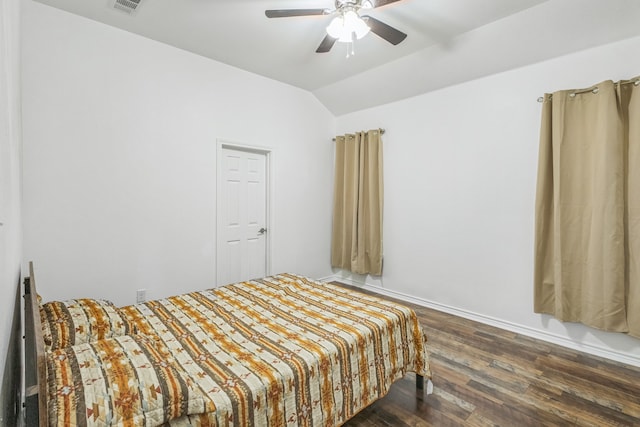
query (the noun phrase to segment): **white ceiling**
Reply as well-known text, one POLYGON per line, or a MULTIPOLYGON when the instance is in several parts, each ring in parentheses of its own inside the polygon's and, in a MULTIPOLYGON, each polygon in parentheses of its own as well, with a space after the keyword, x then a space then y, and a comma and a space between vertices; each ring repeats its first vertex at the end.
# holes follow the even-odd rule
POLYGON ((416 95, 454 84, 587 48, 640 35, 640 0, 404 0, 365 12, 407 33, 407 39, 395 47, 372 33, 355 43, 356 55, 346 59, 346 45, 337 43, 328 54, 315 54, 331 16, 316 16, 267 19, 264 9, 332 8, 335 0, 143 0, 135 14, 129 15, 113 8, 113 0, 37 0, 43 3, 259 74, 311 91, 335 116, 416 95))

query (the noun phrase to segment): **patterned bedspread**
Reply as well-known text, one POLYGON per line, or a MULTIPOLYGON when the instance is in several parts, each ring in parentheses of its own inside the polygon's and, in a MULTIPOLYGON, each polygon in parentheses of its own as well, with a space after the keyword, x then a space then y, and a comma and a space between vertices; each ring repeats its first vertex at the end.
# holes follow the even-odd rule
MULTIPOLYGON (((134 325, 136 333, 154 341, 160 358, 171 368, 155 375, 180 390, 163 397, 168 412, 139 420, 138 425, 205 426, 339 426, 366 406, 387 393, 392 383, 410 371, 430 378, 425 337, 414 312, 408 308, 382 299, 290 274, 285 274, 123 307, 121 311, 134 325), (171 396, 177 397, 179 402, 169 402, 171 396)), ((129 375, 129 382, 135 382, 130 371, 123 370, 121 375, 129 375)), ((148 402, 150 398, 141 396, 137 401, 148 402)), ((150 363, 143 366, 156 366, 157 362, 150 363)))

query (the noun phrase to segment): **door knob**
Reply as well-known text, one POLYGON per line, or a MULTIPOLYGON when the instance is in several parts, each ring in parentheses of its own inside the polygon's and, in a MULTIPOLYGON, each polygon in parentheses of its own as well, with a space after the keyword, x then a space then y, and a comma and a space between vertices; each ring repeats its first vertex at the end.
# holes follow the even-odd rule
POLYGON ((261 235, 265 234, 267 230, 267 229, 263 227, 259 229, 258 232, 261 235))

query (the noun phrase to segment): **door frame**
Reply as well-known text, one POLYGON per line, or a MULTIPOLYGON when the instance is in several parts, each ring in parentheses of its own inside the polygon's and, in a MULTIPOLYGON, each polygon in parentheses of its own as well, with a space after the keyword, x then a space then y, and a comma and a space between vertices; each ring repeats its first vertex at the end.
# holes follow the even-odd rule
POLYGON ((219 283, 218 268, 219 258, 218 256, 220 249, 219 233, 222 228, 220 210, 222 206, 221 199, 223 192, 223 162, 222 149, 228 149, 265 155, 265 192, 266 196, 265 211, 265 226, 268 230, 265 234, 265 276, 271 275, 272 245, 272 237, 274 230, 274 217, 272 209, 273 204, 271 203, 273 192, 273 149, 269 147, 250 145, 220 138, 217 138, 216 161, 216 205, 215 212, 216 222, 215 235, 215 279, 216 287, 225 283, 219 283))

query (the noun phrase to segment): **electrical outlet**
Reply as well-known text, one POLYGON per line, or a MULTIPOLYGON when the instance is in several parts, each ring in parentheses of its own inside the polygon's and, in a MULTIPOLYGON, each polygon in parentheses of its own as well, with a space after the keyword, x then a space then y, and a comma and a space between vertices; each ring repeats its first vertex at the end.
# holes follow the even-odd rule
POLYGON ((138 289, 136 292, 136 302, 139 303, 146 301, 146 296, 147 290, 145 289, 138 289))

